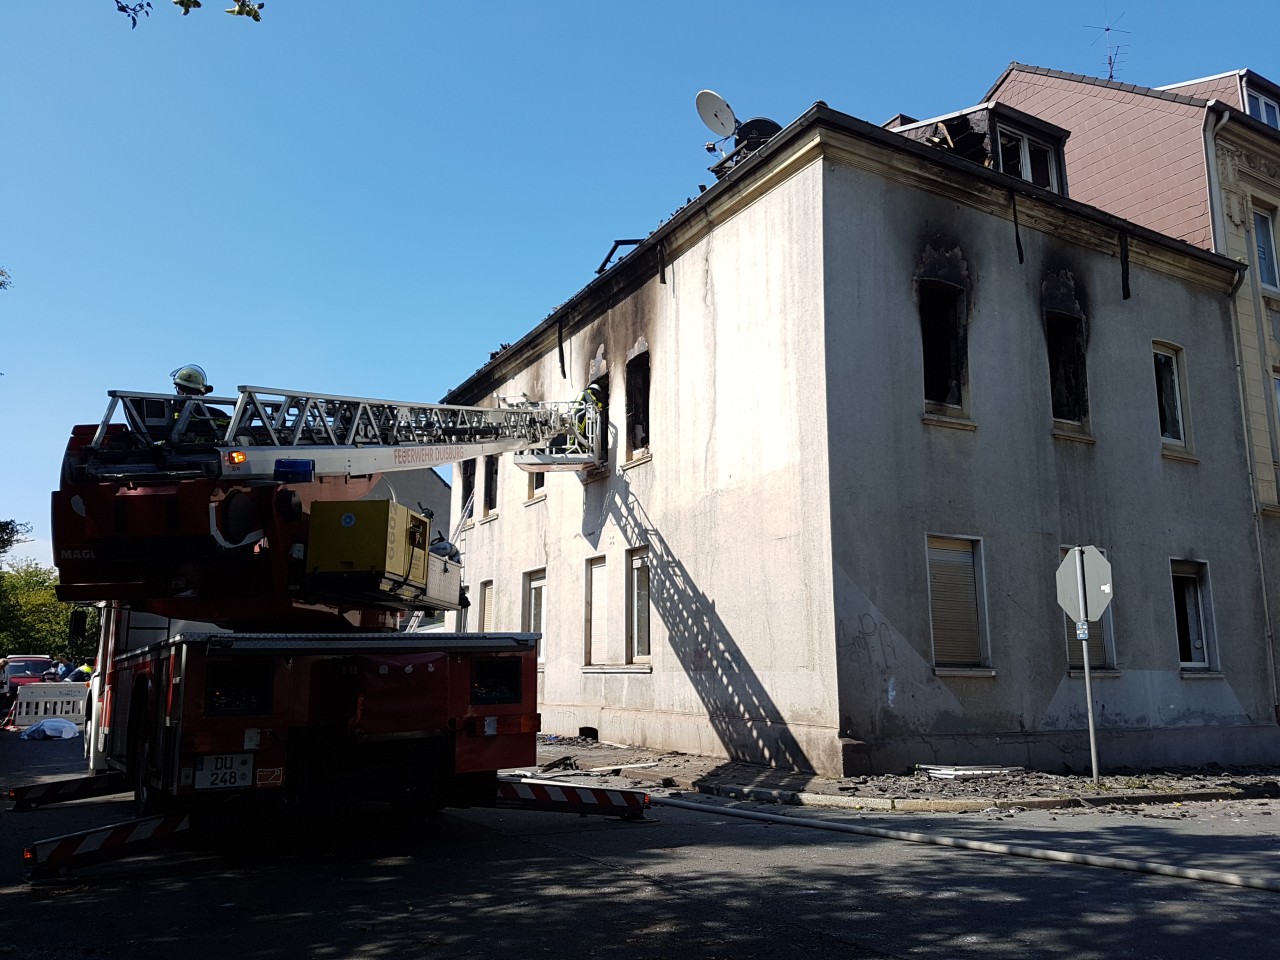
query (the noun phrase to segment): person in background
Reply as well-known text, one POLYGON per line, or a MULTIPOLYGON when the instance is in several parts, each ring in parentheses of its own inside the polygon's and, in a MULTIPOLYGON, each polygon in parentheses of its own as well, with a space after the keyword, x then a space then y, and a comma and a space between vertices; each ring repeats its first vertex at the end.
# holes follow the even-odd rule
POLYGON ((87 683, 91 677, 93 669, 93 664, 87 661, 68 673, 65 679, 69 682, 83 683, 87 683))

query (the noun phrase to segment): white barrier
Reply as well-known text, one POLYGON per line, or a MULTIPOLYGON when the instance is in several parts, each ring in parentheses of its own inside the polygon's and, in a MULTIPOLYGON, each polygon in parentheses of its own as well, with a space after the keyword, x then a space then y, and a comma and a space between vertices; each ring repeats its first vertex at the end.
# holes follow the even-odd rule
POLYGON ((83 728, 86 720, 85 711, 89 690, 85 682, 38 682, 19 687, 10 722, 16 727, 25 728, 40 720, 52 717, 60 717, 71 721, 83 728))

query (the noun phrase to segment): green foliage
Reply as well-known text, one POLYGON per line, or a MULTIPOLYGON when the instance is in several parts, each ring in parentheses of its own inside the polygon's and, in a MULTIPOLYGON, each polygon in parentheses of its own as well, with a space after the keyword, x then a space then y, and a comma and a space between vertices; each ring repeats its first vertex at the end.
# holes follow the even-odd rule
POLYGON ((7 564, 0 572, 0 655, 17 654, 47 654, 54 656, 65 651, 71 659, 88 660, 96 656, 96 616, 91 617, 86 637, 72 643, 69 636, 69 619, 72 605, 58 600, 54 591, 57 580, 56 569, 44 567, 32 560, 21 560, 7 564))
POLYGON ((21 523, 11 520, 0 520, 0 559, 13 547, 19 543, 25 542, 26 535, 32 530, 30 524, 21 523))

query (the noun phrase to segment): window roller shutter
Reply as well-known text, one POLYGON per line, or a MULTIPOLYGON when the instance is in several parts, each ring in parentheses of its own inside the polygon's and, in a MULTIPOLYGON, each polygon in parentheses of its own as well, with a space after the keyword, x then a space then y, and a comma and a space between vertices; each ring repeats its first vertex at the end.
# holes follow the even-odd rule
POLYGON ((482 622, 481 626, 482 632, 491 632, 494 628, 493 581, 487 581, 482 586, 481 598, 482 616, 482 622))
POLYGON ((593 664, 602 664, 608 662, 606 654, 607 626, 607 612, 606 567, 604 559, 589 564, 590 588, 589 655, 589 662, 593 664))
POLYGON ((928 551, 931 617, 936 665, 974 666, 981 664, 981 654, 976 601, 976 582, 971 541, 930 537, 928 551))

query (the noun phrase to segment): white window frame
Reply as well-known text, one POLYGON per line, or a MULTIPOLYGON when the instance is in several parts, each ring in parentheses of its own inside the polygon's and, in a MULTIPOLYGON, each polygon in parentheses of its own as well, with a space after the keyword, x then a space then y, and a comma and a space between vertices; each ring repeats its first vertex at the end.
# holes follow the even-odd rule
POLYGON ((1273 396, 1276 409, 1277 422, 1280 422, 1280 376, 1276 376, 1273 372, 1273 396))
POLYGON ((1246 112, 1255 119, 1274 128, 1280 129, 1280 103, 1269 97, 1250 91, 1246 91, 1246 112), (1277 122, 1267 119, 1267 107, 1270 107, 1270 112, 1277 122), (1253 107, 1256 102, 1258 113, 1254 113, 1253 107))
POLYGON ((647 545, 628 551, 627 608, 627 643, 630 662, 648 662, 652 655, 652 621, 653 617, 650 555, 647 545), (644 581, 643 602, 645 607, 643 621, 640 616, 641 592, 639 588, 641 575, 644 581), (642 631, 645 650, 642 654, 639 648, 642 631))
POLYGON ((1046 189, 1058 194, 1062 193, 1057 151, 1053 145, 1018 128, 997 123, 996 128, 996 152, 1000 171, 1004 173, 1002 136, 1007 135, 1020 141, 1021 173, 1017 175, 1026 182, 1031 183, 1031 143, 1044 148, 1048 153, 1050 184, 1046 189))
POLYGON ((982 545, 982 539, 968 536, 948 534, 926 534, 926 568, 929 591, 929 612, 931 656, 935 671, 985 671, 990 669, 990 655, 982 545), (934 598, 933 567, 930 556, 930 550, 936 547, 947 549, 961 542, 968 544, 972 565, 976 638, 976 659, 969 663, 939 663, 936 641, 934 598))
POLYGON ((585 567, 584 627, 584 665, 608 665, 607 647, 608 593, 607 583, 608 569, 606 557, 598 556, 587 559, 585 567))
POLYGON ((478 619, 481 632, 487 633, 494 630, 494 615, 496 606, 494 585, 494 581, 491 579, 480 582, 478 619))
POLYGON ((1273 290, 1280 289, 1280 267, 1276 260, 1277 246, 1275 228, 1275 218, 1273 213, 1254 207, 1254 227, 1255 233, 1253 253, 1257 259, 1257 267, 1259 280, 1262 285, 1273 290), (1269 275, 1265 270, 1262 261, 1262 250, 1265 238, 1266 252, 1269 256, 1269 275))
MULTIPOLYGON (((1189 434, 1184 385, 1185 369, 1182 349, 1173 344, 1153 342, 1152 346, 1153 360, 1153 375, 1155 375, 1154 357, 1158 355, 1169 357, 1172 362, 1172 381, 1174 392, 1174 402, 1180 436, 1173 437, 1161 431, 1162 444, 1190 449, 1189 434)), ((1161 396, 1157 379, 1157 415, 1161 396)))
MULTIPOLYGON (((1102 665, 1090 664, 1091 670, 1101 670, 1112 671, 1116 669, 1114 634, 1114 624, 1112 613, 1115 602, 1114 598, 1107 606, 1100 619, 1090 622, 1090 634, 1089 638, 1091 658, 1097 642, 1093 629, 1094 625, 1100 626, 1102 635, 1101 641, 1098 646, 1102 653, 1102 665)), ((1072 665, 1071 658, 1081 651, 1081 642, 1076 635, 1076 624, 1063 612, 1063 619, 1068 648, 1068 671, 1083 671, 1083 662, 1078 666, 1072 665)), ((1064 544, 1059 547, 1059 562, 1065 559, 1074 546, 1064 544)), ((1105 557, 1108 552, 1104 549, 1099 548, 1099 552, 1105 557)))
POLYGON ((546 475, 546 471, 531 471, 528 475, 528 482, 526 503, 532 501, 545 497, 546 493, 545 481, 546 475))
POLYGON ((547 608, 546 603, 546 568, 541 568, 536 570, 526 572, 523 576, 523 592, 524 598, 522 614, 522 631, 540 634, 537 644, 537 658, 539 662, 545 662, 546 658, 545 644, 547 608))
POLYGON ((1170 576, 1171 596, 1175 618, 1175 639, 1177 643, 1180 668, 1184 671, 1211 671, 1215 662, 1213 614, 1208 565, 1204 562, 1170 558, 1170 576), (1176 622, 1179 600, 1178 592, 1180 582, 1184 589, 1189 586, 1193 589, 1196 606, 1196 623, 1188 625, 1194 629, 1189 631, 1188 642, 1194 643, 1193 631, 1198 633, 1203 652, 1203 660, 1183 660, 1181 650, 1182 642, 1177 633, 1176 622))

